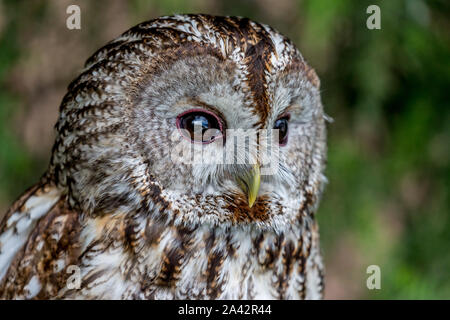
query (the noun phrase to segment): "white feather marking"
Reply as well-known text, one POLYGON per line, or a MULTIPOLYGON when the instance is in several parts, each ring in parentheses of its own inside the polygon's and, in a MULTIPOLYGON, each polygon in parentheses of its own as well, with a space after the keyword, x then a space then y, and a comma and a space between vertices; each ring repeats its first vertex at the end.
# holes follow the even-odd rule
POLYGON ((25 211, 22 213, 18 212, 14 213, 8 221, 8 227, 4 233, 0 235, 0 281, 3 279, 16 253, 22 248, 35 225, 37 220, 47 213, 52 206, 56 203, 59 198, 60 193, 57 189, 53 189, 49 192, 38 196, 31 196, 25 203, 25 211))
POLYGON ((28 291, 28 294, 24 297, 27 299, 31 299, 35 297, 41 290, 42 286, 37 276, 33 276, 30 280, 28 284, 24 287, 25 291, 28 291))

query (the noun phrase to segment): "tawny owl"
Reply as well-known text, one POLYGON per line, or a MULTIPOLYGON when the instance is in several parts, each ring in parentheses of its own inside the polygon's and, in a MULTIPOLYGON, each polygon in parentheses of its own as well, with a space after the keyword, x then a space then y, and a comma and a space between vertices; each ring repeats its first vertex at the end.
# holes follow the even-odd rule
POLYGON ((70 85, 61 103, 55 142, 49 167, 38 184, 29 189, 8 211, 0 226, 0 298, 162 299, 288 299, 321 298, 323 290, 323 269, 315 214, 325 181, 326 142, 325 117, 320 97, 319 79, 291 41, 270 27, 244 18, 201 15, 178 15, 160 18, 139 24, 98 50, 86 63, 85 69, 70 85), (277 153, 275 170, 263 172, 271 164, 260 157, 264 138, 270 150, 277 153), (204 161, 226 157, 231 151, 230 161, 204 161), (183 155, 192 150, 191 156, 202 155, 194 161, 183 155))

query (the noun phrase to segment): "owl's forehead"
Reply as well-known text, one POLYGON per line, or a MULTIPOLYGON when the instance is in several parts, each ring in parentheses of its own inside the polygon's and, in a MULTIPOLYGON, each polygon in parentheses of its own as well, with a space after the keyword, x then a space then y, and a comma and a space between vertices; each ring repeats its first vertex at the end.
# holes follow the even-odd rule
POLYGON ((258 116, 260 124, 264 123, 270 115, 277 78, 281 75, 291 71, 298 74, 303 73, 305 79, 314 86, 318 87, 318 79, 314 71, 306 63, 295 45, 287 38, 267 25, 257 23, 246 18, 234 17, 223 17, 204 15, 178 15, 165 17, 142 23, 123 35, 120 40, 140 38, 144 32, 149 36, 153 45, 162 49, 162 55, 168 54, 167 49, 177 47, 185 49, 172 51, 171 56, 176 56, 175 60, 203 53, 218 55, 234 64, 239 86, 245 91, 251 100, 249 104, 258 116))
MULTIPOLYGON (((162 47, 191 43, 214 48, 225 58, 233 61, 243 69, 247 69, 250 75, 255 75, 255 71, 262 73, 276 72, 284 69, 290 64, 296 62, 306 64, 297 48, 290 40, 269 26, 255 22, 246 18, 203 15, 174 15, 160 18, 140 24, 136 28, 145 30, 155 36, 153 40, 157 46, 162 47)), ((129 37, 140 36, 134 33, 133 28, 122 36, 129 37)))
MULTIPOLYGON (((141 24, 139 27, 147 29, 150 33, 153 30, 169 29, 178 31, 181 42, 186 41, 199 43, 215 47, 220 51, 223 56, 233 59, 237 63, 249 63, 251 58, 261 57, 266 58, 264 62, 270 66, 276 68, 282 68, 294 58, 302 58, 294 45, 285 37, 267 25, 258 23, 246 18, 236 17, 227 17, 203 15, 175 15, 161 18, 141 24)), ((174 39, 164 39, 171 41, 174 39)))
POLYGON ((178 46, 195 45, 212 49, 226 59, 233 60, 255 83, 258 78, 275 74, 291 66, 305 70, 307 78, 314 86, 318 86, 318 78, 303 58, 296 46, 286 37, 267 25, 255 22, 247 18, 214 16, 199 14, 179 15, 162 17, 142 23, 130 29, 97 51, 86 63, 86 69, 104 60, 114 60, 118 53, 116 50, 126 51, 131 50, 125 54, 129 58, 134 58, 137 47, 142 46, 148 51, 143 54, 149 57, 156 57, 163 54, 165 50, 178 46))

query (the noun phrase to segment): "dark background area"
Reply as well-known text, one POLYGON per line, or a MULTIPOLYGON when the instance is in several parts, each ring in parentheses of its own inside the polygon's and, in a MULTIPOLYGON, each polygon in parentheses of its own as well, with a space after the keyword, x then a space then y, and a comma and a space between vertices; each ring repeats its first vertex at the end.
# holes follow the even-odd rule
POLYGON ((326 265, 326 298, 409 299, 450 298, 450 217, 449 184, 450 104, 450 1, 397 0, 369 1, 301 0, 221 1, 217 0, 99 1, 0 1, 0 217, 14 199, 39 178, 47 166, 54 138, 53 127, 57 117, 58 107, 69 83, 81 70, 84 62, 95 50, 137 23, 162 15, 178 13, 202 13, 245 16, 272 26, 291 38, 321 78, 322 97, 326 112, 335 120, 329 127, 328 185, 317 215, 320 224, 322 247, 326 265), (66 7, 75 3, 81 7, 81 30, 67 30, 66 25, 66 7), (366 26, 366 7, 376 3, 381 9, 381 30, 369 30, 366 26), (366 267, 377 264, 381 269, 381 290, 368 290, 366 286, 366 267))

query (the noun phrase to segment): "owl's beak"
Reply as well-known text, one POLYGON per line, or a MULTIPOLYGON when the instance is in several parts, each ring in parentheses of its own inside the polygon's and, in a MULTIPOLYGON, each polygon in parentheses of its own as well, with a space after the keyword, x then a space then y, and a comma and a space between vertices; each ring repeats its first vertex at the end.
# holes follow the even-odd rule
POLYGON ((255 164, 247 171, 235 178, 236 179, 241 188, 247 195, 248 202, 248 206, 251 208, 255 202, 259 192, 261 176, 260 173, 260 164, 255 164))

